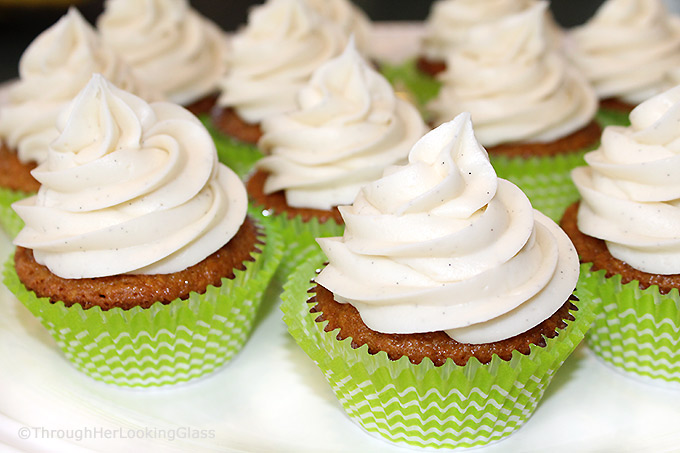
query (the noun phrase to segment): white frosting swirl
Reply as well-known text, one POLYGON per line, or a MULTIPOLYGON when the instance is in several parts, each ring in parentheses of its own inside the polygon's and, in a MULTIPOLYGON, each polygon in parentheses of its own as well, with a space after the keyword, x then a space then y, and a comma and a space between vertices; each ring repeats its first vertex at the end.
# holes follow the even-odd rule
POLYGON ((221 83, 222 94, 218 100, 218 105, 235 109, 241 118, 250 123, 258 123, 267 117, 294 109, 297 92, 308 82, 314 70, 326 61, 340 54, 346 43, 346 39, 338 26, 320 17, 302 0, 268 0, 265 4, 252 8, 246 28, 237 33, 232 42, 232 50, 229 56, 229 71, 221 83))
POLYGON ((258 161, 257 167, 269 173, 264 189, 266 194, 285 189, 286 202, 293 207, 327 209, 352 202, 362 186, 379 178, 386 166, 404 163, 413 144, 424 134, 426 127, 417 109, 407 102, 396 97, 390 84, 362 58, 351 41, 341 56, 326 63, 317 69, 308 85, 299 93, 297 110, 265 119, 262 124, 264 134, 259 143, 260 150, 272 154, 258 161))
POLYGON ((219 27, 191 8, 187 0, 106 0, 104 13, 98 18, 97 25, 105 42, 120 54, 133 68, 140 79, 155 86, 173 102, 185 105, 218 91, 218 83, 226 70, 226 57, 228 50, 226 37, 219 27))
POLYGON ((630 114, 631 126, 626 128, 609 126, 604 130, 600 148, 586 155, 587 167, 580 167, 572 171, 572 177, 582 197, 578 214, 578 227, 583 233, 604 240, 611 254, 615 257, 644 272, 659 274, 680 274, 680 150, 680 85, 654 97, 637 106, 630 114))
POLYGON ((475 139, 469 115, 462 114, 423 137, 410 152, 408 166, 390 168, 381 179, 364 187, 352 206, 340 208, 346 227, 344 237, 317 239, 330 262, 315 280, 331 291, 338 302, 355 305, 368 328, 385 333, 408 333, 444 331, 457 341, 465 343, 486 343, 505 339, 526 331, 551 316, 570 296, 578 278, 578 257, 566 234, 552 221, 533 209, 525 194, 513 184, 497 177, 485 151, 475 139))
POLYGON ((115 53, 102 44, 95 31, 75 8, 71 8, 57 23, 40 34, 23 53, 19 65, 20 80, 10 88, 7 104, 0 109, 0 136, 10 148, 17 151, 19 160, 24 163, 45 161, 47 153, 47 146, 58 134, 55 125, 58 114, 89 81, 93 73, 100 73, 122 88, 150 100, 159 99, 158 95, 135 78, 130 69, 115 53))
POLYGON ((357 6, 349 0, 305 0, 308 5, 321 15, 335 23, 342 29, 346 36, 354 36, 358 50, 365 55, 371 55, 371 23, 369 17, 357 6))
POLYGON ((455 49, 449 56, 446 72, 441 75, 443 85, 437 98, 428 105, 439 123, 447 121, 462 112, 471 112, 478 140, 485 146, 514 142, 549 142, 565 136, 583 127, 593 119, 597 108, 596 95, 585 79, 575 70, 569 66, 558 49, 551 45, 545 27, 546 2, 539 2, 528 10, 508 17, 492 25, 475 27, 469 35, 469 40, 455 49))
POLYGON ((218 162, 215 147, 210 135, 195 116, 176 104, 164 103, 148 104, 140 98, 116 88, 99 75, 95 76, 61 115, 58 124, 60 135, 50 146, 47 160, 33 171, 33 175, 42 185, 37 195, 13 204, 14 208, 26 224, 13 243, 33 250, 36 261, 48 267, 52 273, 64 278, 84 278, 123 274, 160 274, 180 271, 199 262, 220 248, 238 231, 246 215, 247 197, 243 184, 233 172, 218 162))
POLYGON ((471 29, 477 26, 492 23, 511 15, 525 10, 535 4, 536 0, 439 0, 433 3, 431 10, 425 22, 425 32, 422 42, 422 53, 431 60, 445 61, 448 54, 460 44, 465 42, 471 29))
POLYGON ((600 98, 615 97, 634 105, 670 87, 665 78, 668 71, 680 66, 680 18, 669 13, 661 0, 608 0, 586 24, 571 31, 568 52, 574 62, 591 82, 600 98))

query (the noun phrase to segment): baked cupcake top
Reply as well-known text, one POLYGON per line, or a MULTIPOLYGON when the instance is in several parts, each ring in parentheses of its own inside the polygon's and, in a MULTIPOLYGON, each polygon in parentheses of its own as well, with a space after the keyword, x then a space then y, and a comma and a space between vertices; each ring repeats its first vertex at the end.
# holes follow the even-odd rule
POLYGON ((413 146, 407 166, 389 168, 382 178, 363 187, 352 206, 339 207, 346 225, 343 238, 317 239, 330 262, 315 280, 333 293, 336 301, 355 305, 367 327, 383 333, 409 333, 443 331, 461 343, 488 343, 517 335, 547 319, 570 297, 578 278, 578 257, 566 234, 553 222, 532 207, 524 193, 513 184, 497 177, 485 151, 475 139, 469 114, 462 114, 426 135, 413 146))
POLYGON ((549 142, 570 134, 592 121, 597 108, 596 95, 583 76, 568 65, 558 48, 553 45, 546 31, 546 14, 547 2, 539 2, 526 11, 510 16, 491 25, 475 27, 468 35, 469 39, 449 54, 446 71, 440 75, 443 85, 437 97, 428 106, 439 123, 445 122, 462 112, 470 112, 475 125, 475 132, 480 142, 486 147, 515 142, 549 142))
POLYGON ((582 197, 578 213, 578 229, 589 236, 604 240, 611 255, 640 271, 655 274, 680 274, 680 174, 680 131, 677 126, 680 121, 680 85, 649 99, 636 107, 630 114, 631 127, 608 126, 604 131, 600 148, 587 154, 585 158, 588 167, 580 167, 572 171, 572 178, 582 197))
POLYGON ((142 81, 156 87, 172 102, 185 105, 218 91, 218 82, 226 70, 227 41, 219 27, 191 8, 187 0, 106 0, 104 13, 98 18, 97 25, 105 42, 117 52, 133 67, 136 74, 142 81))
POLYGON ((236 34, 232 41, 232 48, 228 58, 228 73, 220 82, 222 93, 218 100, 218 106, 234 108, 240 117, 250 123, 258 123, 266 117, 295 109, 296 94, 307 82, 316 68, 326 61, 340 54, 346 43, 346 38, 338 26, 320 16, 302 0, 267 0, 264 4, 253 8, 249 14, 247 26, 236 34))
POLYGON ((372 26, 369 17, 357 6, 349 0, 305 0, 309 6, 322 16, 335 23, 342 29, 346 36, 354 36, 358 50, 363 54, 367 56, 371 54, 371 30, 372 26))
POLYGON ((15 245, 31 249, 37 262, 44 265, 54 274, 63 278, 84 278, 123 274, 161 274, 177 272, 201 261, 224 245, 237 232, 246 215, 247 197, 244 187, 238 176, 217 161, 215 146, 209 134, 197 118, 181 107, 170 103, 148 103, 133 95, 117 88, 97 73, 60 116, 58 123, 59 137, 50 145, 47 159, 31 173, 42 185, 37 195, 12 205, 26 225, 14 240, 15 245))
POLYGON ((476 26, 495 22, 505 17, 525 10, 534 4, 536 0, 439 0, 434 2, 425 23, 425 34, 422 41, 422 52, 424 56, 431 60, 445 61, 449 52, 458 45, 466 41, 470 29, 476 26))
POLYGON ((634 105, 670 87, 666 78, 668 71, 680 66, 680 17, 670 14, 661 0, 607 0, 587 23, 572 30, 567 48, 569 56, 582 71, 594 87, 600 98, 617 98, 634 105))
POLYGON ((296 110, 263 120, 262 127, 264 134, 259 143, 260 150, 269 154, 257 163, 257 168, 269 173, 263 190, 268 193, 284 190, 288 206, 329 210, 335 206, 351 203, 362 186, 380 177, 387 166, 404 163, 412 146, 425 132, 426 127, 417 109, 409 103, 397 97, 388 81, 371 67, 355 48, 351 40, 342 55, 329 61, 316 70, 309 82, 299 93, 296 110))
POLYGON ((71 8, 59 21, 36 37, 23 54, 19 63, 19 79, 9 90, 7 103, 0 110, 0 138, 4 140, 8 147, 17 151, 19 160, 24 163, 45 161, 47 153, 47 146, 58 134, 55 125, 58 114, 89 81, 93 73, 100 73, 122 88, 148 99, 155 100, 160 98, 156 92, 137 80, 129 67, 109 48, 102 44, 96 32, 75 8, 71 8))

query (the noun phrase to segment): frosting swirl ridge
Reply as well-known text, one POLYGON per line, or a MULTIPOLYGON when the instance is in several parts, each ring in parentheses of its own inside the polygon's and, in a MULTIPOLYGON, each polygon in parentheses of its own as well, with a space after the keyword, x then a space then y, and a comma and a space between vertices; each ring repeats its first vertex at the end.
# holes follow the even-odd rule
POLYGON ((26 225, 15 239, 15 244, 33 250, 36 261, 48 267, 52 273, 64 278, 98 277, 126 273, 143 274, 172 273, 198 263, 224 245, 237 232, 246 216, 247 199, 244 186, 233 172, 218 162, 213 140, 197 118, 179 106, 168 103, 148 104, 140 98, 116 88, 97 73, 60 116, 57 126, 60 133, 49 149, 47 159, 32 172, 42 185, 37 195, 12 205, 26 225))
POLYGON ((604 131, 600 148, 585 155, 587 166, 572 170, 572 177, 582 197, 578 213, 578 227, 583 233, 604 240, 610 253, 615 257, 644 272, 659 274, 680 274, 680 233, 677 228, 680 217, 680 133, 676 125, 680 122, 680 86, 653 97, 637 106, 630 114, 631 127, 608 126, 604 131))
POLYGON ((422 137, 412 148, 407 166, 389 168, 382 178, 364 187, 352 205, 339 208, 347 226, 343 237, 317 239, 330 261, 315 281, 332 291, 337 301, 354 305, 369 328, 384 333, 411 333, 443 330, 457 341, 467 343, 487 343, 511 337, 527 330, 548 318, 569 298, 578 277, 578 259, 569 239, 551 220, 533 209, 527 197, 513 184, 497 177, 485 151, 475 139, 469 114, 462 114, 422 137))
POLYGON ((314 70, 326 61, 340 54, 346 43, 346 38, 338 26, 322 18, 302 0, 269 0, 265 4, 255 7, 251 11, 246 28, 238 32, 232 40, 232 48, 228 58, 228 70, 220 85, 222 92, 217 105, 235 108, 241 118, 250 123, 258 123, 268 116, 286 112, 294 108, 297 93, 309 80, 314 70))
POLYGON ((269 154, 257 163, 257 167, 269 173, 264 189, 267 194, 284 189, 287 202, 290 206, 329 210, 335 206, 351 203, 362 186, 380 177, 387 166, 405 162, 410 148, 425 132, 426 127, 418 111, 409 103, 398 98, 387 80, 373 69, 357 51, 351 41, 341 56, 326 63, 316 70, 310 81, 299 93, 297 110, 265 119, 262 124, 264 134, 259 143, 260 149, 269 154))
POLYGON ((440 123, 447 121, 462 112, 470 112, 475 124, 475 131, 480 142, 487 147, 510 142, 548 142, 572 133, 592 121, 597 107, 596 95, 583 76, 569 66, 559 50, 552 44, 545 27, 547 2, 539 2, 527 10, 507 17, 493 24, 475 27, 468 36, 469 40, 460 45, 449 54, 446 71, 440 76, 443 84, 439 94, 428 106, 440 123))

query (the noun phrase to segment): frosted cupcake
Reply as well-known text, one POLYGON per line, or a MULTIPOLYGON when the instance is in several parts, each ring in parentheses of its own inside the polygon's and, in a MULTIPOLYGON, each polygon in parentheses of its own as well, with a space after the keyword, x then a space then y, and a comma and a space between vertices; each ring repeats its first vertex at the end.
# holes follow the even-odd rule
POLYGON ((105 42, 123 57, 143 82, 155 87, 170 101, 183 105, 195 114, 208 113, 214 104, 218 93, 218 82, 226 70, 227 41, 225 35, 219 27, 190 7, 188 0, 106 0, 104 13, 97 19, 97 25, 105 42))
POLYGON ((597 145, 601 131, 594 119, 597 108, 597 97, 583 76, 570 66, 557 48, 552 44, 546 31, 545 18, 546 2, 539 2, 529 9, 487 27, 479 26, 470 32, 468 41, 449 55, 449 69, 440 76, 443 84, 437 97, 428 106, 438 123, 446 122, 461 112, 470 112, 478 139, 487 150, 499 176, 510 180, 519 185, 532 201, 533 206, 554 219, 559 219, 565 208, 579 197, 569 177, 569 170, 582 163, 583 153, 597 145))
POLYGON ((253 8, 249 14, 247 26, 238 32, 232 40, 232 49, 228 59, 229 70, 220 83, 221 93, 213 118, 216 126, 221 132, 242 142, 255 144, 261 136, 260 124, 265 118, 294 110, 297 92, 305 86, 314 71, 326 61, 339 55, 346 44, 346 38, 339 27, 319 15, 303 0, 267 0, 264 4, 253 8))
POLYGON ((600 148, 586 155, 587 166, 574 169, 572 176, 581 196, 581 201, 567 210, 561 224, 572 239, 583 263, 581 281, 584 296, 601 302, 601 310, 588 337, 588 344, 605 362, 633 376, 659 383, 668 383, 680 389, 680 285, 680 191, 678 167, 680 156, 678 123, 680 119, 680 87, 676 87, 642 103, 630 113, 631 127, 610 126, 605 129, 600 148))
POLYGON ((343 237, 318 239, 325 255, 317 254, 291 278, 282 297, 284 318, 293 337, 320 367, 349 416, 370 433, 399 444, 431 448, 474 447, 501 439, 518 429, 532 413, 555 372, 580 341, 593 316, 589 306, 571 296, 578 278, 578 260, 570 240, 554 222, 532 208, 528 198, 513 184, 497 177, 484 149, 476 142, 469 115, 463 114, 424 136, 410 151, 408 165, 388 169, 382 178, 364 187, 352 205, 339 208, 346 225, 343 237), (314 268, 324 268, 314 278, 314 268))
POLYGON ((266 119, 261 123, 264 134, 258 145, 267 156, 256 163, 256 171, 248 183, 248 192, 256 205, 269 211, 271 218, 289 241, 287 267, 295 266, 299 246, 315 245, 314 237, 341 234, 342 220, 337 206, 351 204, 362 186, 380 177, 387 166, 404 163, 411 147, 425 132, 426 127, 416 108, 409 103, 397 97, 389 84, 356 50, 351 40, 342 55, 329 61, 316 70, 308 84, 300 91, 296 109, 288 113, 266 119))
POLYGON ((127 386, 154 386, 186 381, 215 370, 237 352, 246 340, 263 292, 278 263, 279 253, 275 235, 264 235, 256 220, 247 215, 246 191, 238 176, 218 162, 211 136, 190 112, 172 103, 149 103, 110 84, 97 74, 60 115, 57 139, 50 144, 47 159, 32 172, 41 185, 38 194, 12 205, 26 225, 15 238, 16 252, 5 268, 5 284, 48 329, 67 358, 82 372, 108 383, 127 386))
POLYGON ((626 124, 628 114, 637 104, 658 93, 670 88, 666 73, 680 66, 680 17, 670 14, 661 0, 607 0, 587 23, 570 31, 568 51, 571 58, 594 87, 601 101, 601 117, 604 124, 626 124))
POLYGON ((46 159, 48 144, 57 137, 56 120, 59 113, 87 83, 94 72, 101 73, 124 89, 149 99, 158 99, 158 95, 135 78, 130 69, 112 50, 102 44, 95 31, 75 8, 71 8, 59 21, 36 37, 23 54, 19 63, 19 80, 9 88, 8 102, 0 107, 0 223, 10 236, 14 236, 23 225, 10 208, 11 203, 38 191, 39 184, 29 172, 46 159))

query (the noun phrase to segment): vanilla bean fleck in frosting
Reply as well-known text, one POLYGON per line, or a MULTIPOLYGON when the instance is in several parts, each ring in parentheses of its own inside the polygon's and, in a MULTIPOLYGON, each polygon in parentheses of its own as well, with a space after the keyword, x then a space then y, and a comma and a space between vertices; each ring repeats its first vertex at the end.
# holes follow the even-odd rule
POLYGON ((34 258, 56 275, 65 278, 85 278, 124 274, 160 274, 176 272, 198 263, 223 246, 238 231, 246 216, 247 196, 243 184, 236 174, 218 162, 215 146, 210 135, 197 118, 178 105, 163 102, 149 104, 141 99, 114 86, 97 73, 61 114, 57 126, 60 135, 49 147, 48 158, 31 173, 42 185, 37 194, 12 206, 26 224, 13 243, 33 250, 34 258))
POLYGON ((534 209, 523 192, 513 184, 497 177, 486 152, 475 139, 469 114, 462 114, 424 136, 411 150, 408 165, 388 168, 382 178, 364 187, 352 206, 339 207, 346 226, 343 237, 317 239, 330 262, 314 280, 334 293, 335 301, 354 305, 369 328, 384 333, 409 333, 443 331, 461 343, 486 343, 505 339, 524 332, 550 317, 569 298, 575 287, 579 269, 578 257, 568 237, 555 223, 534 209))
POLYGON ((247 26, 236 33, 231 42, 231 50, 228 57, 228 72, 220 82, 221 94, 218 100, 218 106, 234 108, 239 116, 249 123, 258 123, 266 117, 294 110, 297 93, 309 80, 315 69, 325 62, 341 53, 348 39, 336 24, 324 19, 302 0, 267 0, 265 4, 254 7, 249 15, 247 26))
POLYGON ((449 54, 446 71, 440 75, 443 84, 438 96, 428 106, 439 123, 446 122, 461 112, 470 112, 475 126, 475 132, 480 142, 486 147, 515 142, 549 142, 565 136, 583 127, 593 120, 597 107, 597 98, 592 88, 581 74, 569 65, 559 49, 552 43, 546 31, 546 16, 547 2, 537 2, 533 7, 491 25, 475 27, 468 36, 468 40, 449 54))
POLYGON ((218 26, 191 8, 187 0, 107 0, 104 12, 96 22, 105 42, 121 55, 134 69, 137 76, 146 83, 154 86, 173 102, 188 105, 218 91, 218 82, 225 72, 228 47, 225 35, 218 26))
POLYGON ((600 148, 585 155, 587 166, 572 170, 572 177, 581 197, 578 215, 578 229, 586 234, 604 240, 612 256, 643 272, 658 274, 680 274, 680 154, 680 85, 641 103, 630 114, 631 127, 608 126, 604 131, 600 148))
POLYGON ((265 119, 262 124, 264 134, 258 145, 261 150, 269 155, 259 161, 256 166, 269 174, 264 187, 265 194, 284 190, 288 205, 301 208, 330 209, 335 206, 351 203, 362 186, 380 177, 387 166, 404 163, 413 144, 425 133, 426 127, 417 109, 409 103, 397 97, 388 81, 371 67, 350 42, 341 56, 326 63, 316 70, 309 83, 299 92, 297 110, 265 119))
POLYGON ((58 136, 55 125, 58 114, 89 81, 93 73, 100 73, 117 85, 148 100, 160 100, 160 95, 135 77, 130 67, 112 50, 102 43, 96 32, 75 8, 71 8, 59 21, 36 37, 23 54, 19 63, 19 80, 9 90, 7 103, 0 108, 0 137, 10 149, 16 150, 19 159, 22 163, 41 162, 46 158, 48 144, 58 136))
POLYGON ((569 35, 568 54, 592 84, 600 98, 616 98, 635 105, 660 92, 670 88, 667 78, 668 73, 680 67, 680 17, 671 14, 661 0, 607 0, 587 23, 572 30, 569 35))

